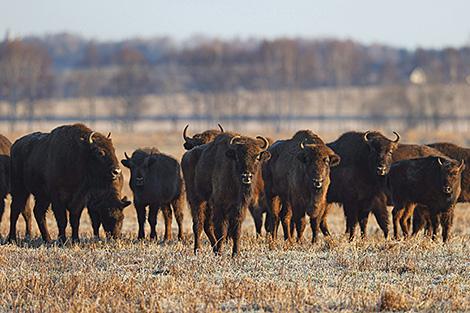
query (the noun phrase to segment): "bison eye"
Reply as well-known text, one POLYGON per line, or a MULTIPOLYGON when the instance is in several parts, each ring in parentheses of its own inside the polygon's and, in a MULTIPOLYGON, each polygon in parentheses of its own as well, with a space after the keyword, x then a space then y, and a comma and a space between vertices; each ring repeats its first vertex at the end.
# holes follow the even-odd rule
POLYGON ((259 160, 257 161, 261 160, 261 154, 259 154, 256 156, 256 160, 259 160))
POLYGON ((101 155, 102 157, 106 156, 106 152, 103 150, 99 150, 100 157, 101 155))

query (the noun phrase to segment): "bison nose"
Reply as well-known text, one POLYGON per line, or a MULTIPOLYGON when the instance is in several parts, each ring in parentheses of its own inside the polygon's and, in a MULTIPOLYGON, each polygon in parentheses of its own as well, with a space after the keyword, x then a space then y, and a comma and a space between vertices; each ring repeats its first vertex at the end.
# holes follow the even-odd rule
POLYGON ((323 179, 313 179, 313 183, 315 188, 317 189, 321 189, 323 185, 323 179))
POLYGON ((386 166, 382 165, 381 165, 377 167, 377 173, 379 176, 383 176, 386 175, 386 166))
POLYGON ((248 172, 247 173, 243 173, 241 176, 242 180, 242 183, 248 185, 252 183, 252 180, 253 174, 248 172))
POLYGON ((140 176, 136 177, 136 183, 138 186, 142 186, 144 183, 144 178, 140 176))
POLYGON ((447 186, 443 187, 443 192, 446 194, 451 194, 452 192, 452 188, 450 186, 447 186))
POLYGON ((121 173, 121 169, 119 168, 115 168, 112 172, 113 179, 117 179, 121 173))

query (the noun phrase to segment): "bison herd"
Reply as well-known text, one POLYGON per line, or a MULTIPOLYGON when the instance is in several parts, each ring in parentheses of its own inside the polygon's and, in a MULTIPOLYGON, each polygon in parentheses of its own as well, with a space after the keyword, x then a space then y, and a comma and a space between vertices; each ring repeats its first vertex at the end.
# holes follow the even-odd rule
MULTIPOLYGON (((427 145, 401 144, 399 133, 394 133, 394 139, 375 131, 345 133, 333 142, 327 143, 310 130, 297 131, 290 139, 273 141, 269 138, 258 136, 254 138, 226 131, 219 125, 219 130, 208 130, 189 137, 187 125, 183 132, 185 152, 180 162, 154 148, 140 148, 119 162, 130 170, 130 184, 138 221, 138 239, 145 238, 144 226, 147 215, 151 230, 149 238, 156 238, 157 213, 162 210, 165 222, 165 240, 171 239, 171 226, 173 213, 178 224, 178 240, 183 238, 183 209, 187 200, 192 214, 195 254, 201 249, 201 236, 204 229, 215 254, 219 254, 227 240, 233 239, 232 256, 240 253, 241 225, 248 209, 254 218, 257 233, 261 234, 263 223, 267 233, 276 240, 280 224, 286 241, 301 240, 309 219, 313 242, 317 241, 320 233, 330 236, 327 217, 332 205, 336 203, 342 206, 346 220, 346 231, 352 241, 359 223, 362 237, 366 236, 367 225, 370 212, 374 215, 385 237, 389 236, 390 218, 387 206, 392 206, 394 238, 399 238, 399 227, 405 237, 415 234, 424 228, 434 239, 441 224, 443 241, 448 241, 455 203, 470 201, 470 170, 464 164, 469 162, 470 150, 450 143, 439 143, 427 145)), ((8 241, 15 241, 17 234, 16 226, 20 213, 26 221, 26 237, 31 235, 31 210, 28 202, 31 194, 35 200, 33 211, 43 241, 51 242, 46 220, 46 213, 50 206, 57 222, 59 242, 65 242, 68 218, 72 229, 72 241, 79 241, 80 218, 84 208, 88 209, 95 236, 99 237, 99 228, 103 227, 108 236, 116 237, 120 235, 124 217, 123 209, 132 203, 121 195, 124 179, 110 136, 105 136, 81 124, 60 126, 49 133, 36 132, 20 138, 12 146, 8 139, 0 135, 0 215, 4 212, 6 195, 10 193, 12 198, 8 241)))

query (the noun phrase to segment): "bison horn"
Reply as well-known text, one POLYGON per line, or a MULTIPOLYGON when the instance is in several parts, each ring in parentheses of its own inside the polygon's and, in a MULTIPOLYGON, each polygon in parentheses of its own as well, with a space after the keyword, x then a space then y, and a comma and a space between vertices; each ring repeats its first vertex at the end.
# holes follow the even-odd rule
POLYGON ((461 170, 465 163, 463 159, 462 159, 458 169, 461 170))
POLYGON ((442 166, 443 166, 443 165, 442 161, 440 157, 438 157, 437 160, 439 165, 442 166))
POLYGON ((97 132, 92 131, 94 132, 91 132, 88 138, 88 141, 91 145, 93 142, 93 135, 97 132))
POLYGON ((235 141, 241 138, 241 136, 237 136, 239 135, 232 137, 229 144, 232 145, 236 142, 235 141))
POLYGON ((187 130, 189 126, 189 124, 187 124, 184 129, 183 132, 183 137, 186 142, 190 140, 191 138, 190 139, 187 135, 187 130))
POLYGON ((395 133, 396 139, 392 142, 397 143, 398 143, 400 139, 400 136, 397 132, 393 131, 394 135, 395 133))
POLYGON ((300 147, 303 151, 305 148, 305 147, 304 143, 305 139, 301 141, 300 143, 300 147))
POLYGON ((109 132, 107 136, 108 139, 112 138, 111 137, 111 132, 109 132))
POLYGON ((224 131, 223 126, 222 128, 221 124, 217 124, 221 132, 223 133, 224 131))
POLYGON ((368 136, 370 133, 370 131, 366 131, 363 136, 364 141, 368 142, 369 141, 368 136))
POLYGON ((124 152, 124 154, 127 160, 130 160, 130 158, 127 154, 127 152, 124 152))
POLYGON ((262 141, 263 141, 264 144, 263 145, 261 148, 261 149, 266 150, 269 146, 269 142, 265 137, 261 136, 256 136, 256 138, 262 141))

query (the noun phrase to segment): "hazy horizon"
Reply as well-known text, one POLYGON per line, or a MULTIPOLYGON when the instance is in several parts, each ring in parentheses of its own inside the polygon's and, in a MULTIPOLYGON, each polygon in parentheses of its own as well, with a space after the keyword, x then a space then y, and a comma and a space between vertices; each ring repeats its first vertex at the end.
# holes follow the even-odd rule
POLYGON ((343 0, 334 0, 324 3, 313 4, 306 0, 290 2, 261 0, 255 2, 244 0, 235 2, 201 0, 196 2, 182 1, 163 3, 163 1, 145 1, 139 2, 102 0, 98 2, 86 0, 77 4, 59 0, 51 0, 46 2, 20 0, 0 3, 0 31, 2 36, 8 29, 13 36, 45 35, 65 32, 80 35, 89 39, 117 41, 132 38, 145 38, 167 36, 181 42, 196 35, 225 39, 244 38, 259 38, 296 37, 316 39, 327 38, 350 39, 367 44, 376 43, 411 49, 418 47, 435 48, 467 45, 470 41, 470 24, 466 15, 470 10, 470 1, 458 0, 430 5, 428 1, 418 0, 411 2, 400 0, 390 3, 385 3, 369 0, 354 2, 343 0))

